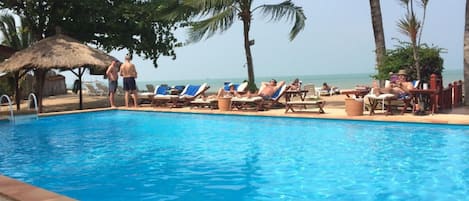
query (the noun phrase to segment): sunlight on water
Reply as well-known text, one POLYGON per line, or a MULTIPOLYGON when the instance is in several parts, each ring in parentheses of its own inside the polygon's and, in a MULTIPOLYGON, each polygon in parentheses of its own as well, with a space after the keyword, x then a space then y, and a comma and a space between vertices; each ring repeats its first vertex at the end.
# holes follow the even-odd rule
POLYGON ((38 120, 14 125, 0 121, 0 173, 79 200, 293 200, 465 200, 469 195, 468 187, 469 181, 469 130, 467 126, 394 123, 306 119, 163 113, 149 112, 109 111, 45 117, 38 120))

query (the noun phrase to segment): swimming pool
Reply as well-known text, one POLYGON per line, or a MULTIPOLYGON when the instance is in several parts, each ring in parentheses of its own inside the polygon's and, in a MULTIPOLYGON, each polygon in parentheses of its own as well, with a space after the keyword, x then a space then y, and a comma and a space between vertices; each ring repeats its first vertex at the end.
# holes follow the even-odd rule
POLYGON ((392 200, 465 200, 469 195, 469 126, 393 123, 265 117, 260 117, 120 111, 108 111, 44 117, 34 121, 18 122, 14 125, 0 121, 0 174, 8 176, 80 200, 392 200))

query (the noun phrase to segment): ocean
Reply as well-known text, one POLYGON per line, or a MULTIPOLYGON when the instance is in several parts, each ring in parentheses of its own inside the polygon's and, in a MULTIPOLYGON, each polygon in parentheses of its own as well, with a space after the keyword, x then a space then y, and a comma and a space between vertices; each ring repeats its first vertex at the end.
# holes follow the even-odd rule
MULTIPOLYGON (((348 89, 353 88, 358 85, 364 85, 371 86, 373 80, 371 77, 372 74, 362 73, 357 74, 341 74, 319 75, 284 76, 272 77, 264 77, 260 76, 255 78, 257 86, 260 86, 260 82, 267 81, 274 79, 278 81, 284 81, 288 84, 292 82, 295 78, 299 78, 302 82, 303 85, 308 84, 313 84, 316 86, 322 86, 322 83, 326 82, 330 86, 334 86, 340 89, 348 89)), ((146 85, 149 84, 156 85, 163 84, 167 84, 168 86, 192 84, 198 84, 207 83, 210 87, 209 92, 215 92, 222 87, 224 82, 242 83, 246 78, 228 78, 212 79, 205 79, 183 80, 166 80, 144 81, 137 81, 138 88, 141 90, 146 90, 146 85)), ((445 87, 451 82, 464 79, 462 70, 445 70, 443 74, 443 83, 445 87)))

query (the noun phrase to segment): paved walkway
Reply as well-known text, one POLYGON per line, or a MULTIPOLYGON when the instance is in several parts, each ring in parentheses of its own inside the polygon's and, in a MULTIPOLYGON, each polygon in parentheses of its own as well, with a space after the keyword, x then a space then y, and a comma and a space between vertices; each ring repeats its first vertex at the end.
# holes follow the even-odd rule
MULTIPOLYGON (((281 116, 290 117, 313 118, 341 119, 364 120, 390 121, 401 122, 443 123, 444 124, 464 124, 469 125, 469 107, 461 107, 448 111, 445 113, 437 113, 433 115, 418 116, 408 113, 401 115, 396 111, 394 115, 385 115, 378 110, 374 116, 369 116, 369 112, 365 112, 363 116, 347 116, 345 109, 345 95, 323 96, 322 98, 327 102, 324 108, 326 114, 320 114, 317 112, 303 112, 293 113, 291 112, 285 113, 285 108, 273 109, 266 111, 261 111, 245 110, 239 111, 235 110, 231 111, 224 111, 195 108, 192 109, 188 107, 180 108, 152 107, 146 103, 137 108, 132 108, 118 107, 118 109, 123 109, 152 111, 175 112, 199 113, 218 114, 254 115, 261 116, 281 116)), ((82 112, 76 109, 78 106, 78 99, 76 95, 68 94, 69 95, 58 96, 47 98, 44 102, 46 112, 69 111, 66 113, 73 112, 82 112)), ((108 106, 107 97, 103 96, 84 96, 85 108, 96 110, 109 109, 108 106)), ((123 105, 122 96, 115 97, 117 98, 119 105, 123 105)))

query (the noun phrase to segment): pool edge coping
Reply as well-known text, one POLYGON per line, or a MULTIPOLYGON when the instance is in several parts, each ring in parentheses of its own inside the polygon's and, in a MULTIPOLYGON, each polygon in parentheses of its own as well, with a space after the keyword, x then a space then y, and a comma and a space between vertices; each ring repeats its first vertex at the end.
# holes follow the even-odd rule
POLYGON ((0 200, 4 199, 7 201, 66 201, 75 201, 75 199, 43 189, 44 188, 37 187, 20 181, 0 174, 0 200))

